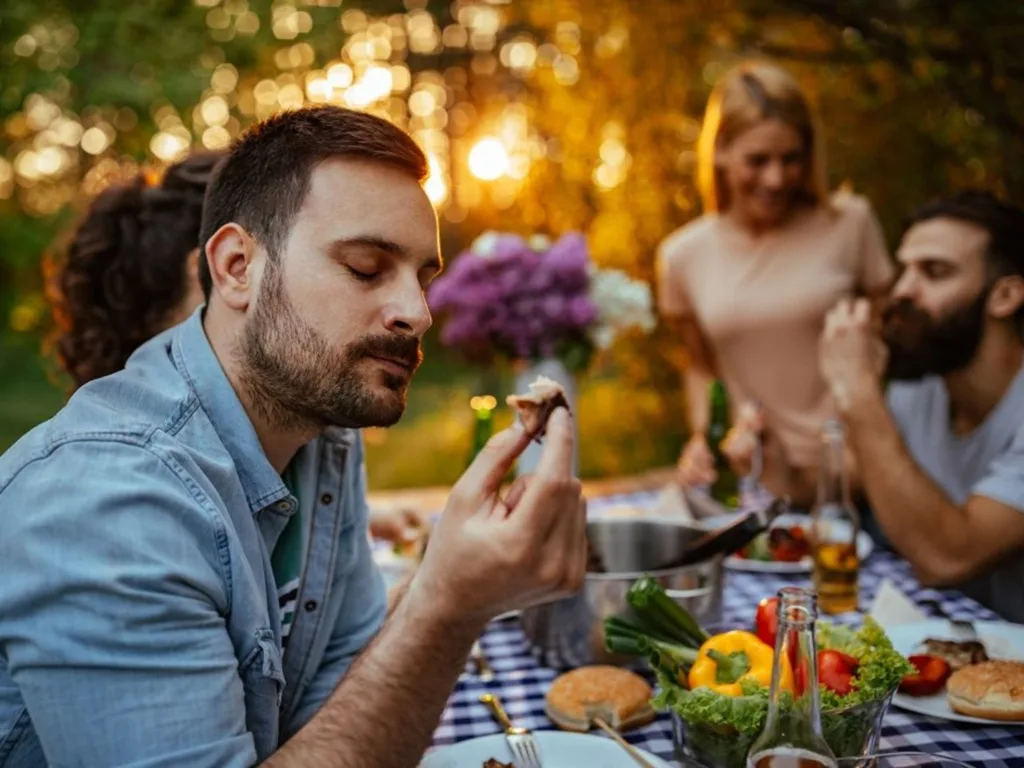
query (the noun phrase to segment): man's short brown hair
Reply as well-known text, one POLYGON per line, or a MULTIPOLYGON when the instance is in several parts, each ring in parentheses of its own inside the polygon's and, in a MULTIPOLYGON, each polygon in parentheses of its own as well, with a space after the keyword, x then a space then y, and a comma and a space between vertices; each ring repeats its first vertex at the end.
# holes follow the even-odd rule
POLYGON ((419 183, 427 177, 428 165, 423 152, 408 134, 388 121, 370 114, 333 106, 319 106, 281 113, 253 127, 239 139, 219 166, 206 193, 200 236, 200 280, 207 300, 212 290, 212 280, 205 254, 205 243, 225 224, 233 221, 244 227, 274 257, 278 252, 308 192, 312 172, 320 162, 333 157, 361 158, 389 165, 406 172, 419 183))

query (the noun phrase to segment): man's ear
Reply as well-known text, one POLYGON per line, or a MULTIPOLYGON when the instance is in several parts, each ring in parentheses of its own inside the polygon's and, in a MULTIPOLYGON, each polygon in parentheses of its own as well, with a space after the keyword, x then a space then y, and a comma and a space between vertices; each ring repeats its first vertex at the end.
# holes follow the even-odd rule
POLYGON ((1000 319, 1010 318, 1018 312, 1024 303, 1024 277, 1016 274, 998 279, 991 289, 987 304, 988 313, 993 317, 1000 319))
POLYGON ((232 309, 245 311, 256 295, 253 266, 257 256, 257 247, 255 242, 246 230, 238 224, 231 222, 222 226, 210 237, 205 246, 206 256, 212 280, 212 291, 218 294, 223 302, 232 309))

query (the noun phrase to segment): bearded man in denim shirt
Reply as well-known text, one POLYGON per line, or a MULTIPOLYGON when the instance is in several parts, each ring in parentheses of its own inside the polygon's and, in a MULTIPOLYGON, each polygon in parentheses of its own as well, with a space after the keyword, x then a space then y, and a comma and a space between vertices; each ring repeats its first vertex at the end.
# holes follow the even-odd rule
POLYGON ((124 370, 79 389, 63 410, 0 456, 0 767, 44 766, 412 766, 425 749, 475 637, 494 614, 578 591, 586 567, 585 510, 572 466, 572 431, 564 408, 552 415, 539 470, 500 499, 498 485, 530 438, 516 426, 495 436, 455 486, 419 571, 391 615, 368 542, 361 427, 393 425, 403 413, 407 386, 421 359, 420 340, 431 323, 423 292, 440 269, 436 215, 421 187, 428 164, 408 135, 380 118, 335 107, 320 107, 279 114, 246 134, 222 163, 207 193, 201 239, 206 304, 187 320, 139 348, 124 370))

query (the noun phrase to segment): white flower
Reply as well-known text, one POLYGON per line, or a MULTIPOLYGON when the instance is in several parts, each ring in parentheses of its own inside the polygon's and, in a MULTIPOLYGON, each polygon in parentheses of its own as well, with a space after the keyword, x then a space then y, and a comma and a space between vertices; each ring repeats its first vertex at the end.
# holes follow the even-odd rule
POLYGON ((536 234, 529 237, 527 242, 530 248, 536 252, 548 251, 552 244, 551 240, 547 236, 540 234, 536 234))
POLYGON ((479 236, 473 243, 470 250, 473 254, 486 259, 494 255, 500 237, 499 233, 492 231, 486 231, 479 236))
POLYGON ((590 339, 598 349, 607 349, 621 333, 636 327, 648 333, 656 326, 650 286, 645 282, 631 279, 627 274, 619 270, 609 269, 604 270, 592 269, 589 290, 590 299, 597 309, 598 318, 589 330, 590 339))

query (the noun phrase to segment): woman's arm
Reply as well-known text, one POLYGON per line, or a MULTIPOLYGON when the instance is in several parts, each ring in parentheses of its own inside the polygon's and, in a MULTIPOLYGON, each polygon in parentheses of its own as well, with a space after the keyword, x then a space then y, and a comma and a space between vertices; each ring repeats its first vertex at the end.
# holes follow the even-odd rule
POLYGON ((687 360, 683 373, 684 407, 692 434, 704 434, 707 429, 709 418, 708 390, 716 375, 713 357, 710 348, 698 323, 692 314, 684 317, 672 318, 670 323, 687 351, 687 360))

